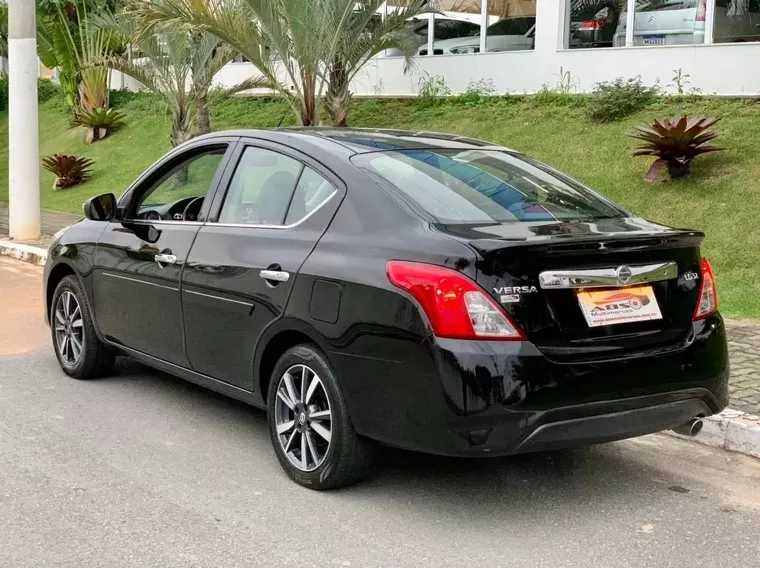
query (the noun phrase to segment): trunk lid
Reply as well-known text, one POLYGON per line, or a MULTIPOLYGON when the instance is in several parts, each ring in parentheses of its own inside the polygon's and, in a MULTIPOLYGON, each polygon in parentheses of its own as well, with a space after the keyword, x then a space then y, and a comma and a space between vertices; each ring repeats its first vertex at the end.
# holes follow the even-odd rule
POLYGON ((477 282, 505 309, 533 343, 550 359, 560 362, 588 361, 671 349, 688 341, 692 328, 692 319, 700 288, 700 244, 704 237, 701 232, 672 229, 633 218, 612 218, 593 221, 505 223, 497 225, 448 225, 442 228, 448 235, 465 242, 479 254, 475 267, 477 282), (549 281, 540 282, 541 273, 614 275, 621 266, 629 267, 634 275, 648 268, 657 268, 651 278, 656 280, 634 286, 651 286, 662 318, 590 327, 579 302, 578 293, 593 291, 626 290, 615 277, 611 280, 582 278, 563 284, 574 287, 550 287, 549 281))

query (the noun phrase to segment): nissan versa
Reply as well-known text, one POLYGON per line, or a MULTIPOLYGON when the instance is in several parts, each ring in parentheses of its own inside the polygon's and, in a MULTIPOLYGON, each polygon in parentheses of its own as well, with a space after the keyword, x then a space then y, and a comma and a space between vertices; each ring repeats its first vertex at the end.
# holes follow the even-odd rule
POLYGON ((368 470, 376 443, 450 456, 504 455, 612 441, 668 429, 696 433, 701 419, 727 406, 727 345, 710 264, 699 254, 703 233, 665 227, 640 219, 576 181, 523 154, 482 141, 450 135, 389 130, 286 129, 269 131, 230 131, 197 138, 177 148, 153 165, 118 199, 107 193, 85 203, 86 218, 58 235, 51 246, 44 274, 47 314, 56 355, 65 374, 83 380, 107 374, 117 353, 268 410, 272 443, 280 464, 293 480, 316 490, 355 482, 368 470))

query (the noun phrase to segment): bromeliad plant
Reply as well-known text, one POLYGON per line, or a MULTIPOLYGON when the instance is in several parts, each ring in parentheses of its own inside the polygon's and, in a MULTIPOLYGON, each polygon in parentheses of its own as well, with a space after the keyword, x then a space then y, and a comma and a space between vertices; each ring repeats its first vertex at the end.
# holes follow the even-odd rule
POLYGON ((722 150, 715 146, 703 144, 719 136, 716 132, 708 130, 719 120, 718 118, 697 116, 692 117, 682 116, 677 116, 672 119, 656 119, 651 126, 643 126, 637 127, 627 135, 646 142, 635 147, 632 156, 654 156, 658 159, 652 164, 644 179, 651 183, 666 166, 671 178, 683 177, 689 173, 691 162, 697 155, 722 150))
POLYGON ((89 179, 91 172, 90 168, 93 164, 92 160, 76 156, 55 154, 42 159, 43 167, 52 173, 56 176, 53 189, 62 189, 71 187, 79 184, 89 179))
POLYGON ((82 113, 75 119, 74 124, 86 127, 88 131, 85 142, 89 144, 102 139, 110 132, 112 132, 124 126, 124 115, 121 113, 112 109, 98 108, 82 113))

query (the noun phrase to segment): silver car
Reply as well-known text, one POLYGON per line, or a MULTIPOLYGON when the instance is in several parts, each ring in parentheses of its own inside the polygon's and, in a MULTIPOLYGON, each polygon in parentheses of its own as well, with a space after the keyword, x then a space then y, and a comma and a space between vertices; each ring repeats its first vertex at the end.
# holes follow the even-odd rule
MULTIPOLYGON (((707 0, 637 0, 634 23, 634 45, 663 45, 704 44, 707 12, 707 0)), ((760 11, 757 0, 716 0, 714 36, 714 42, 756 41, 760 35, 760 11)), ((613 43, 617 47, 625 46, 626 36, 627 13, 621 12, 613 43)))
MULTIPOLYGON (((535 40, 535 32, 536 16, 521 16, 503 19, 487 27, 486 46, 488 52, 526 50, 534 50, 535 40)), ((435 41, 433 55, 477 53, 480 51, 480 33, 468 36, 439 41, 435 41)), ((427 55, 428 51, 426 44, 418 49, 418 55, 427 55)))

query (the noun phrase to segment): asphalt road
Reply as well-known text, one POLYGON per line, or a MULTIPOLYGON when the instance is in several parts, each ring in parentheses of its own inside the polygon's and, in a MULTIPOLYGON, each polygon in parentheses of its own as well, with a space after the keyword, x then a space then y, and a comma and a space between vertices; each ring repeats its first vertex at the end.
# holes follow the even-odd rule
POLYGON ((502 459, 454 460, 394 451, 383 451, 373 476, 360 486, 321 494, 296 486, 282 474, 269 444, 264 413, 123 359, 112 378, 87 382, 68 379, 60 371, 49 347, 32 324, 7 317, 9 301, 32 285, 16 273, 11 277, 0 268, 0 290, 7 294, 0 306, 0 326, 17 326, 18 336, 29 337, 24 352, 0 355, 0 567, 176 567, 195 566, 512 567, 743 567, 760 566, 760 461, 660 435, 585 449, 502 459))

